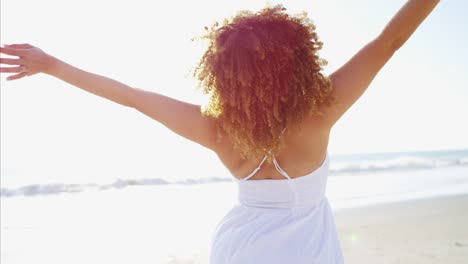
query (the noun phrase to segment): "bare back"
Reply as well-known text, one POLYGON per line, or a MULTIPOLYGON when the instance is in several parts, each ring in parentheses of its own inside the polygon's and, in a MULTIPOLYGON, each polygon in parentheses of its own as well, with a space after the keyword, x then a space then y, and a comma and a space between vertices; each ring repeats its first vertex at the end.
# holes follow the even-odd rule
MULTIPOLYGON (((297 178, 311 173, 321 165, 325 157, 327 149, 330 130, 326 126, 322 125, 317 117, 312 117, 304 121, 300 129, 297 128, 293 130, 287 128, 280 139, 282 147, 280 154, 275 157, 283 170, 286 171, 291 178, 297 178)), ((250 174, 259 164, 262 160, 246 160, 242 159, 240 152, 234 149, 227 139, 224 139, 216 153, 221 161, 234 177, 240 179, 250 174)), ((267 179, 284 180, 284 176, 277 171, 272 163, 265 162, 260 169, 250 180, 258 180, 267 179)))

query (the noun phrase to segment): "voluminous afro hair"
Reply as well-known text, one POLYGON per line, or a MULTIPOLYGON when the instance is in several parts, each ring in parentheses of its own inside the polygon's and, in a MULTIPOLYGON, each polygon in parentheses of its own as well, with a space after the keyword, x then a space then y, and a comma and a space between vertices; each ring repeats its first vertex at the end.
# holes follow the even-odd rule
POLYGON ((279 139, 284 129, 300 125, 302 120, 310 114, 320 114, 321 106, 333 103, 331 81, 321 73, 327 62, 316 54, 323 47, 315 31, 315 26, 307 17, 306 13, 294 16, 288 15, 282 5, 265 8, 256 13, 242 10, 229 20, 224 20, 223 24, 216 23, 209 29, 205 27, 207 33, 202 37, 209 40, 209 47, 201 59, 194 73, 205 93, 210 95, 210 101, 202 111, 206 115, 217 119, 218 137, 227 136, 235 148, 239 150, 244 159, 258 159, 269 153, 276 155, 280 148, 279 139))

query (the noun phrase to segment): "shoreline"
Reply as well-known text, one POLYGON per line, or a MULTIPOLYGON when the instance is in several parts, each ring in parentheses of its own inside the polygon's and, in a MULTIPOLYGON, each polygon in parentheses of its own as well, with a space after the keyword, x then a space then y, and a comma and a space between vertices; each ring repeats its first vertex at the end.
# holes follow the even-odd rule
POLYGON ((335 220, 345 258, 345 263, 351 264, 356 263, 423 263, 428 264, 443 263, 460 264, 465 263, 468 258, 468 194, 433 197, 359 207, 334 210, 335 220))

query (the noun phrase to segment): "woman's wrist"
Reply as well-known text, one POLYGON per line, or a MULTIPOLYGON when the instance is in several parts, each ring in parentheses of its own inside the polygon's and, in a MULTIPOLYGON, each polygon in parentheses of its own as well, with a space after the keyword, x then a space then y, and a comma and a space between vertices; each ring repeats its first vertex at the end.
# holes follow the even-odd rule
POLYGON ((53 76, 58 77, 60 74, 61 70, 63 67, 63 62, 61 61, 57 58, 50 55, 46 55, 45 61, 44 64, 44 68, 43 73, 53 76))

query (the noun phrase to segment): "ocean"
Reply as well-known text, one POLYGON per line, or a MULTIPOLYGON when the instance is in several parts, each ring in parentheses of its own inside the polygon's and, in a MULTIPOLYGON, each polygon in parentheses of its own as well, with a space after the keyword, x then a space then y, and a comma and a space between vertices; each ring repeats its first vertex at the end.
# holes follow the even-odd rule
MULTIPOLYGON (((454 174, 468 175, 468 150, 446 150, 442 151, 403 152, 385 153, 343 154, 334 155, 331 152, 330 175, 331 181, 335 182, 338 178, 342 181, 356 181, 363 177, 372 181, 373 177, 381 179, 386 176, 395 179, 399 177, 419 177, 416 175, 426 175, 439 174, 443 171, 460 171, 454 174)), ((29 175, 9 175, 7 169, 1 177, 1 198, 11 198, 19 196, 35 197, 45 195, 54 195, 70 193, 76 194, 94 190, 105 191, 110 189, 121 190, 131 186, 160 186, 176 184, 186 186, 191 186, 195 184, 203 184, 221 182, 230 182, 233 178, 226 172, 206 172, 207 177, 196 174, 187 174, 182 180, 172 180, 166 176, 147 178, 136 177, 128 178, 113 177, 106 176, 107 181, 85 182, 87 183, 71 182, 63 175, 63 182, 33 182, 39 178, 29 175)), ((426 176, 418 186, 423 188, 428 176, 426 176)), ((408 184, 417 182, 416 178, 408 179, 408 184)), ((450 176, 445 180, 449 181, 450 176)), ((419 188, 415 186, 415 191, 419 188)))

